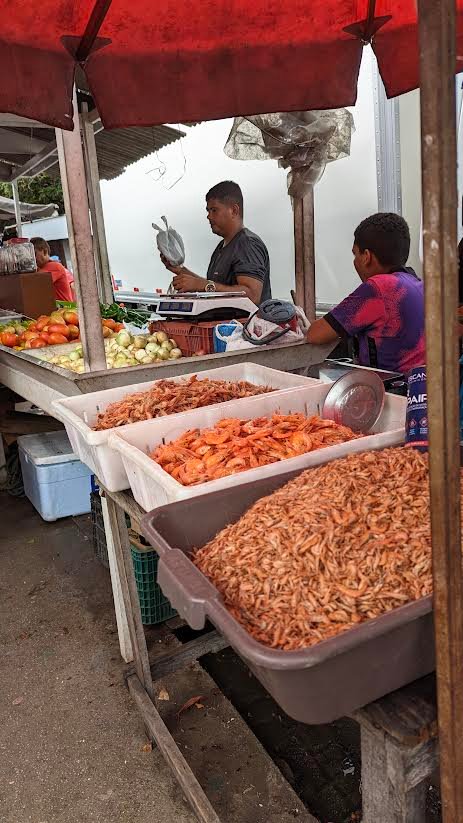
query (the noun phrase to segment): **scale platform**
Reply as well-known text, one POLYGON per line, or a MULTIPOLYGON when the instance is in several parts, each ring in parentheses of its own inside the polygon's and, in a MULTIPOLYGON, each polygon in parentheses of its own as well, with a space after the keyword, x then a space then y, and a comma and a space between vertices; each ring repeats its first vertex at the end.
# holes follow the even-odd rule
POLYGON ((257 310, 257 306, 248 298, 244 292, 231 292, 215 293, 193 292, 178 294, 162 294, 157 297, 156 313, 165 319, 182 319, 194 322, 213 320, 228 320, 242 318, 246 318, 257 310))

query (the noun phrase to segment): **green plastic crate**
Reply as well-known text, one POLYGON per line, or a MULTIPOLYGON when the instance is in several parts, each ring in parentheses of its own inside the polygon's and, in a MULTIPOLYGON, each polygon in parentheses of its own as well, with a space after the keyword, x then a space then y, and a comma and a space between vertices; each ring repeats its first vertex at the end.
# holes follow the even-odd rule
POLYGON ((162 622, 178 614, 172 607, 169 601, 164 595, 157 582, 158 555, 150 546, 146 547, 139 543, 134 541, 132 535, 130 535, 131 550, 135 576, 139 597, 143 625, 150 625, 162 622))

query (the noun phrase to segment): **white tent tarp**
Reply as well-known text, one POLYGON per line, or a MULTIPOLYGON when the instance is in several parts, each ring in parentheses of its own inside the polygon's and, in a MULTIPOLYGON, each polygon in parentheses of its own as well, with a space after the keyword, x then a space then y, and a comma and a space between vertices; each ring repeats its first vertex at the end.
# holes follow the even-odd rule
MULTIPOLYGON (((58 208, 56 204, 30 204, 20 202, 21 217, 26 220, 40 219, 53 216, 57 214, 58 208)), ((3 221, 15 216, 14 200, 0 195, 0 220, 3 221)))

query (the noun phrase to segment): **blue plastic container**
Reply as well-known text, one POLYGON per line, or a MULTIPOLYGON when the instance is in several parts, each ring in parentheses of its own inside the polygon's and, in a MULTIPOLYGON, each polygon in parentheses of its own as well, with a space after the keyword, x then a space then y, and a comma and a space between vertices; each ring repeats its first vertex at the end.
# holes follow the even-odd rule
POLYGON ((59 431, 35 435, 27 435, 17 439, 25 494, 44 520, 51 521, 64 517, 89 513, 91 509, 91 470, 77 459, 73 452, 65 431, 59 431))
POLYGON ((235 321, 230 321, 217 324, 214 328, 213 333, 213 344, 215 353, 226 352, 226 341, 220 338, 230 336, 235 331, 235 327, 239 324, 235 321))

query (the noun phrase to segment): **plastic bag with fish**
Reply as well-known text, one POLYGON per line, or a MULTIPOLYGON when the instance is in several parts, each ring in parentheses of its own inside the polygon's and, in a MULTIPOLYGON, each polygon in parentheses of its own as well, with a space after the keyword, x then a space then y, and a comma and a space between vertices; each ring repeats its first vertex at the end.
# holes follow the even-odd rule
POLYGON ((183 239, 177 231, 169 226, 166 216, 162 216, 161 219, 165 225, 165 229, 158 225, 153 223, 152 227, 158 232, 156 240, 159 251, 169 262, 172 266, 179 266, 183 265, 185 258, 185 251, 183 239))

